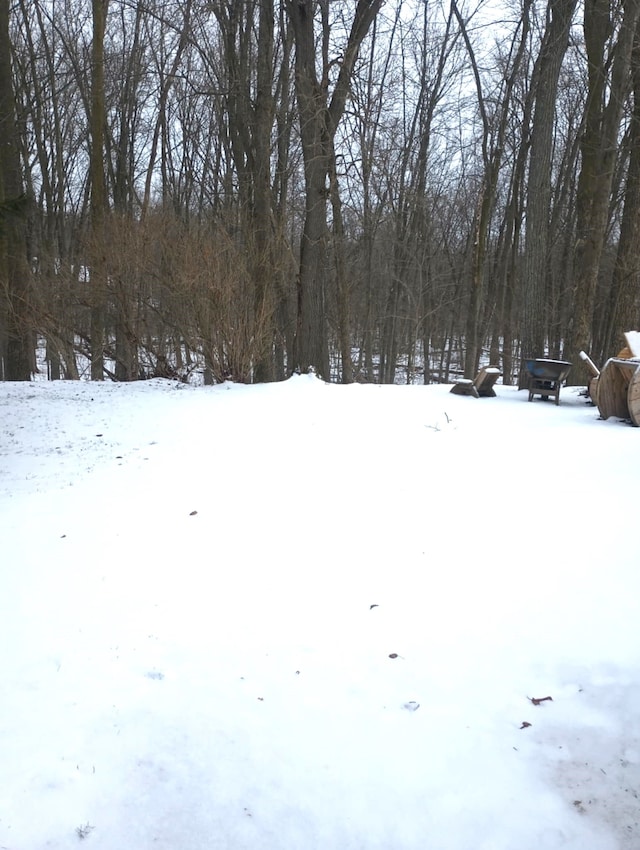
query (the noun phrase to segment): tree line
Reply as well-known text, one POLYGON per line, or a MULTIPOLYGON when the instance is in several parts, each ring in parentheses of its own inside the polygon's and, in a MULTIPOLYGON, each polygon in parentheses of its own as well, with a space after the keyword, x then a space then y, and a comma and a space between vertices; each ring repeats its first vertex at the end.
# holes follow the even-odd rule
POLYGON ((573 361, 575 382, 585 382, 579 351, 601 362, 623 346, 622 332, 640 326, 640 0, 505 0, 499 14, 482 0, 356 0, 90 0, 0 0, 0 377, 28 381, 37 368, 36 351, 45 351, 48 377, 132 380, 153 375, 183 377, 203 369, 206 381, 270 381, 312 368, 325 379, 345 381, 449 381, 454 373, 472 377, 481 363, 499 365, 506 383, 522 380, 521 358, 546 356, 573 361))

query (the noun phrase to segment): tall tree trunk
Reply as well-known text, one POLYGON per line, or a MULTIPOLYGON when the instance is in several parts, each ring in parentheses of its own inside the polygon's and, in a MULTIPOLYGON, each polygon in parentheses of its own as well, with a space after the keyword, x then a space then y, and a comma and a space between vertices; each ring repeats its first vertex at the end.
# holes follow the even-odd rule
POLYGON ((640 12, 640 0, 622 0, 623 15, 620 23, 616 42, 611 49, 611 63, 606 54, 606 46, 613 29, 610 0, 589 0, 585 3, 584 28, 588 63, 589 85, 585 126, 581 147, 582 165, 578 187, 574 290, 574 321, 567 340, 566 350, 574 365, 571 375, 572 383, 587 383, 588 376, 579 356, 580 350, 590 350, 595 295, 606 232, 613 173, 617 155, 617 140, 623 108, 630 84, 629 73, 634 36, 640 12))
POLYGON ((319 2, 323 18, 323 78, 319 81, 316 70, 316 51, 314 25, 314 0, 286 0, 296 45, 295 77, 305 178, 305 217, 301 241, 298 283, 298 315, 296 341, 296 366, 304 372, 313 366, 322 377, 328 379, 330 375, 325 303, 325 252, 327 237, 327 203, 329 196, 327 181, 331 166, 332 144, 339 123, 344 113, 351 78, 360 47, 382 4, 382 0, 358 0, 352 25, 342 57, 336 83, 329 103, 328 98, 329 63, 328 58, 328 0, 319 2))
POLYGON ((323 142, 327 110, 326 97, 316 76, 316 54, 312 0, 289 0, 288 7, 294 33, 295 47, 295 81, 304 163, 305 185, 305 215, 300 248, 300 259, 297 284, 298 288, 298 308, 295 350, 296 367, 303 371, 313 367, 325 378, 329 377, 329 362, 325 321, 325 279, 323 266, 327 228, 326 207, 328 194, 326 184, 328 164, 323 142))
POLYGON ((633 106, 628 140, 629 150, 629 160, 624 197, 624 206, 619 241, 608 304, 603 337, 600 341, 596 353, 601 363, 622 347, 624 331, 638 328, 640 324, 640 254, 637 249, 640 239, 640 25, 636 28, 632 61, 633 106))
POLYGON ((91 249, 92 259, 89 285, 91 289, 91 380, 102 380, 104 372, 104 358, 107 280, 107 249, 106 226, 107 199, 104 162, 105 97, 104 78, 104 41, 108 4, 109 0, 92 0, 93 32, 91 74, 91 98, 90 121, 91 145, 90 167, 91 189, 91 249))
POLYGON ((353 365, 351 351, 351 328, 349 286, 347 282, 344 239, 344 225, 342 211, 342 205, 337 174, 335 168, 336 159, 332 144, 332 150, 329 179, 329 187, 332 209, 334 251, 337 297, 337 320, 340 352, 342 368, 342 383, 348 384, 353 382, 353 365))
POLYGON ((558 82, 563 59, 566 52, 571 24, 577 0, 549 0, 547 12, 547 24, 533 74, 532 92, 535 102, 531 131, 531 142, 527 200, 526 233, 523 272, 523 300, 521 330, 522 355, 526 357, 542 357, 545 353, 547 322, 546 284, 549 268, 549 236, 551 193, 551 168, 558 82))
POLYGON ((254 376, 256 381, 272 381, 275 376, 275 363, 273 354, 274 338, 274 315, 276 300, 274 229, 272 223, 271 162, 271 135, 274 119, 274 100, 272 90, 274 29, 274 0, 260 0, 259 19, 254 130, 254 225, 255 255, 253 264, 254 294, 254 319, 258 343, 254 376))
POLYGON ((32 317, 30 313, 30 272, 27 261, 26 222, 27 203, 24 199, 11 67, 11 46, 9 34, 9 0, 0 0, 0 377, 7 380, 30 381, 34 355, 32 317))
POLYGON ((227 116, 229 140, 238 182, 238 216, 242 242, 246 248, 248 265, 252 286, 245 298, 246 322, 251 325, 253 380, 257 382, 271 381, 275 376, 275 312, 277 300, 276 242, 277 234, 274 224, 271 173, 272 168, 271 151, 272 130, 275 118, 273 86, 274 33, 274 0, 254 0, 241 6, 233 0, 228 0, 215 8, 224 47, 227 116))

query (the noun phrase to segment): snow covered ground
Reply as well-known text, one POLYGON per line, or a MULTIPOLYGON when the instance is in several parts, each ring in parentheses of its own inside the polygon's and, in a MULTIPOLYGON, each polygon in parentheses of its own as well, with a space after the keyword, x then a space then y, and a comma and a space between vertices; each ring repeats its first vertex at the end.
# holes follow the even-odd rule
POLYGON ((446 387, 332 386, 305 375, 274 385, 191 387, 170 382, 0 384, 0 850, 87 847, 100 850, 630 850, 640 847, 640 565, 637 524, 640 492, 640 430, 599 416, 574 389, 563 389, 559 408, 503 386, 493 400, 456 396, 446 387))

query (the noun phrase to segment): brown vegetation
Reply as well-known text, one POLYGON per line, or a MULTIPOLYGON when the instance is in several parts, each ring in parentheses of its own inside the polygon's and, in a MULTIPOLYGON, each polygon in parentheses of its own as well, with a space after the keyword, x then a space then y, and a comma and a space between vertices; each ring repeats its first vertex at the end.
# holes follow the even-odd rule
POLYGON ((35 344, 44 340, 50 377, 131 380, 154 375, 185 377, 197 369, 210 381, 276 381, 308 366, 336 381, 449 380, 488 362, 498 365, 507 383, 518 378, 522 357, 552 356, 574 362, 573 378, 582 382, 580 348, 602 363, 622 345, 622 332, 640 324, 639 204, 640 0, 588 3, 581 24, 576 0, 526 1, 496 22, 457 0, 447 8, 417 3, 409 20, 406 3, 361 0, 353 4, 220 0, 202 5, 186 0, 94 0, 88 5, 69 0, 0 1, 0 378, 28 380, 35 367, 35 344))

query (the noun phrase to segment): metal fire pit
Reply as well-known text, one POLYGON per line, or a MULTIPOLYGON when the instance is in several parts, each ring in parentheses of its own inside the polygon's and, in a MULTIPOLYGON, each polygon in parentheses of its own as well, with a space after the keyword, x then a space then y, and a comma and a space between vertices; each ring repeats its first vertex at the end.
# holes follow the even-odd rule
POLYGON ((572 366, 571 362, 549 359, 524 359, 525 367, 529 375, 529 399, 530 403, 537 394, 544 400, 548 398, 554 398, 557 406, 559 402, 560 390, 566 379, 572 366))

